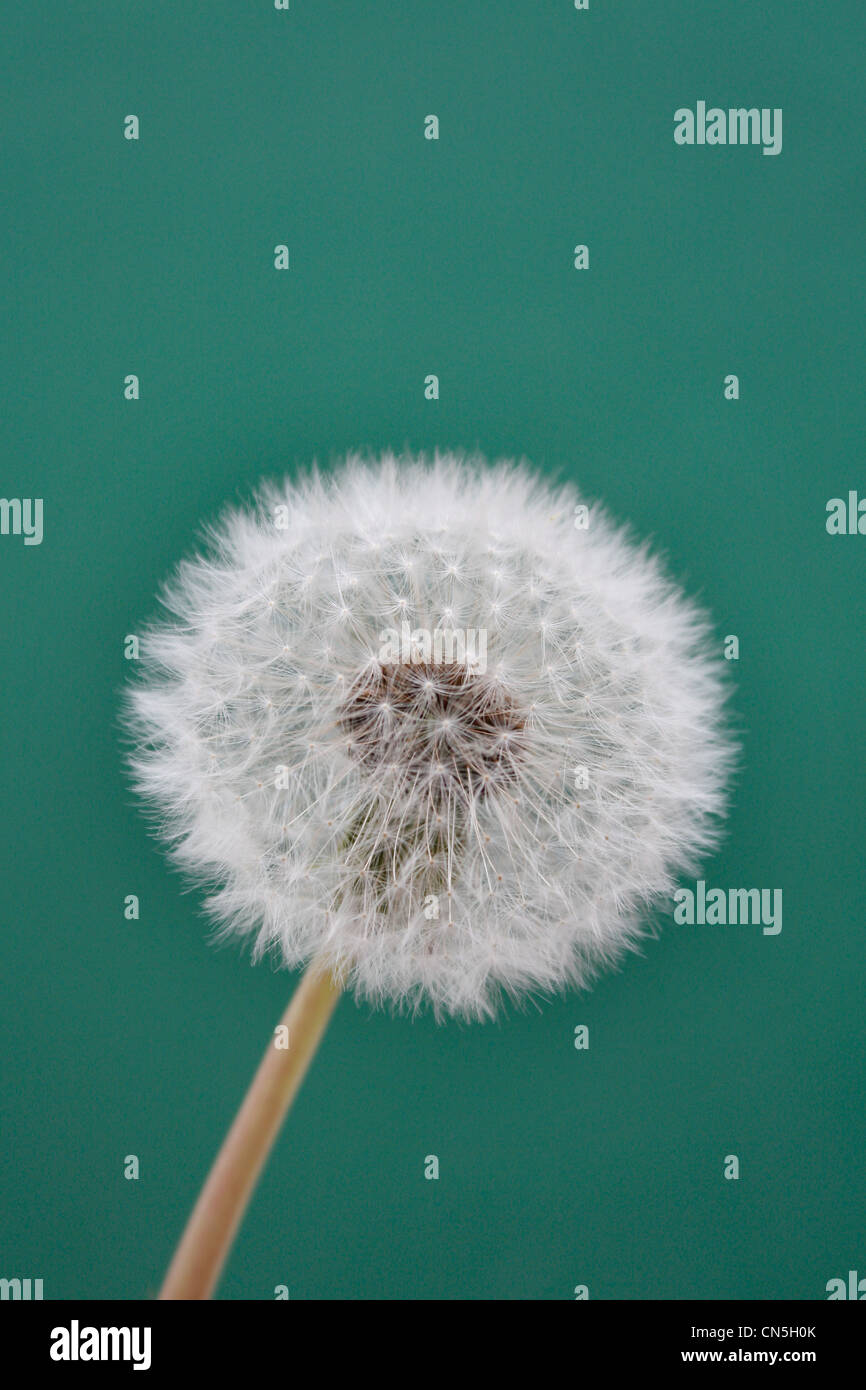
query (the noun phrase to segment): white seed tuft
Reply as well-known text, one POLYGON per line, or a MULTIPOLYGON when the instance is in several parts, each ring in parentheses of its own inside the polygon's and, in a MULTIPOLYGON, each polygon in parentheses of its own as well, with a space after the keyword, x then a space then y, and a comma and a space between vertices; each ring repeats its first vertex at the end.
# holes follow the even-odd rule
POLYGON ((144 676, 128 700, 134 776, 183 868, 214 889, 207 904, 225 934, 251 934, 256 958, 270 952, 290 967, 321 953, 361 998, 470 1017, 491 1016, 499 998, 584 984, 641 937, 648 910, 716 841, 735 749, 724 728, 724 662, 711 652, 707 619, 665 575, 658 562, 594 506, 585 529, 572 524, 578 497, 571 487, 553 488, 523 466, 438 454, 432 458, 350 456, 336 472, 263 488, 252 509, 229 511, 211 533, 207 553, 182 563, 164 598, 170 616, 142 642, 144 676))

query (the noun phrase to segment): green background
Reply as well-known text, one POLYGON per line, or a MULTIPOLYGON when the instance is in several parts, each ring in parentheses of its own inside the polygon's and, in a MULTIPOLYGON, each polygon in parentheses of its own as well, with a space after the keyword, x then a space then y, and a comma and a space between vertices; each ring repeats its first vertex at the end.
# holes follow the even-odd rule
POLYGON ((2 536, 3 1044, 2 1277, 43 1277, 47 1299, 152 1295, 202 1179, 295 980, 209 943, 200 900, 167 865, 124 781, 118 714, 125 634, 142 630, 158 586, 207 519, 261 479, 354 447, 477 448, 564 472, 666 552, 673 570, 740 645, 734 705, 745 748, 727 841, 703 872, 709 885, 783 888, 784 930, 673 925, 592 990, 476 1026, 395 1019, 344 1000, 255 1196, 219 1296, 268 1300, 281 1283, 297 1298, 569 1299, 585 1283, 592 1299, 824 1298, 828 1279, 866 1268, 862 1037, 864 944, 862 709, 866 538, 826 534, 826 501, 866 484, 862 468, 864 144, 862 67, 866 6, 790 0, 594 0, 583 14, 568 0, 405 0, 367 5, 308 0, 129 4, 10 6, 3 19, 2 495, 45 498, 44 544, 2 536), (676 147, 672 112, 696 103, 784 108, 784 149, 676 147), (123 399, 125 374, 141 376, 141 400, 123 399), (740 375, 740 401, 722 398, 726 373, 740 375), (123 1179, 124 1155, 140 1156, 140 1181, 123 1179), (127 113, 141 117, 140 141, 122 138, 127 113), (123 920, 128 893, 140 895, 141 921, 123 920), (290 246, 291 270, 274 271, 276 244, 290 246), (575 244, 590 246, 590 270, 573 269, 575 244), (576 1024, 590 1025, 590 1051, 574 1050, 576 1024), (440 116, 440 141, 423 139, 426 114, 440 116), (424 400, 426 374, 440 375, 441 399, 424 400), (722 1178, 728 1153, 741 1159, 739 1182, 722 1178), (440 1157, 440 1181, 423 1179, 428 1153, 440 1157))

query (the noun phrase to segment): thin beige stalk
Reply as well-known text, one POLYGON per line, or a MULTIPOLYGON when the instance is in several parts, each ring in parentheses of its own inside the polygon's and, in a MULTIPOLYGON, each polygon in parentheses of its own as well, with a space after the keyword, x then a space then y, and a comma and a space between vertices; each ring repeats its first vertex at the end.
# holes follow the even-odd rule
POLYGON ((243 1215, 273 1143, 318 1046, 341 991, 330 973, 314 961, 305 973, 280 1023, 288 1030, 288 1047, 278 1047, 277 1029, 267 1049, 239 1111, 212 1168, 191 1215, 158 1297, 163 1300, 206 1300, 212 1295, 243 1215))

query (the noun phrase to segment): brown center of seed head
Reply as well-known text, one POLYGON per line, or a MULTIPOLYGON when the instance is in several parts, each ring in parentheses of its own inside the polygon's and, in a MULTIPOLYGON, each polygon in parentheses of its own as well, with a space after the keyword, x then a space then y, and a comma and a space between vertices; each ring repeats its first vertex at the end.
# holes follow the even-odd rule
POLYGON ((495 786, 514 781, 525 738, 525 717, 507 693, 485 675, 461 663, 401 662, 380 665, 359 677, 348 692, 339 717, 353 757, 370 770, 388 767, 401 779, 436 801, 451 796, 481 798, 495 786))

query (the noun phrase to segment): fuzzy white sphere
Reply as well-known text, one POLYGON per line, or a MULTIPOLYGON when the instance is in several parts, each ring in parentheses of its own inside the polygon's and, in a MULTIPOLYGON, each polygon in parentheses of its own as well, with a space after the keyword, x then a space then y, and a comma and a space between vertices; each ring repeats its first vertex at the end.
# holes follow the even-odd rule
POLYGON ((214 888, 207 904, 226 934, 250 933, 256 957, 269 952, 290 967, 322 955, 361 998, 467 1016, 490 1016, 499 998, 583 984, 638 939, 648 911, 715 841, 734 749, 724 730, 722 660, 710 650, 708 623, 649 554, 594 506, 583 515, 572 487, 552 487, 524 466, 446 456, 350 458, 335 472, 264 488, 252 509, 229 511, 211 533, 207 553, 182 564, 164 597, 171 616, 144 639, 145 674, 129 700, 136 784, 158 813, 181 866, 214 888))

